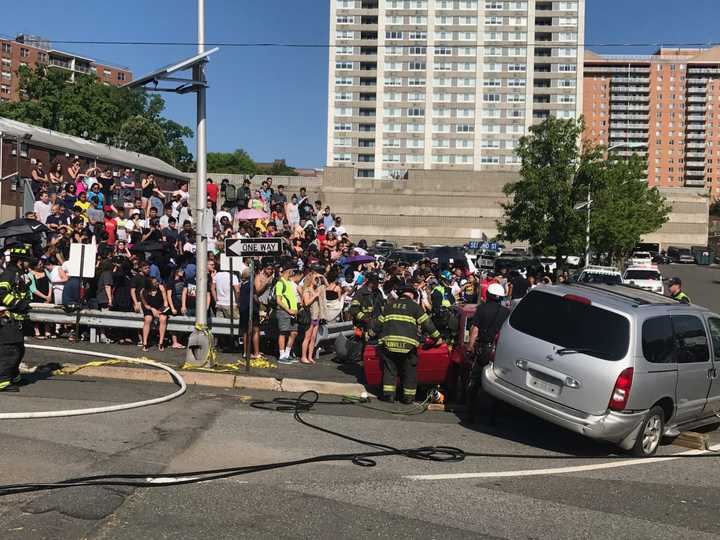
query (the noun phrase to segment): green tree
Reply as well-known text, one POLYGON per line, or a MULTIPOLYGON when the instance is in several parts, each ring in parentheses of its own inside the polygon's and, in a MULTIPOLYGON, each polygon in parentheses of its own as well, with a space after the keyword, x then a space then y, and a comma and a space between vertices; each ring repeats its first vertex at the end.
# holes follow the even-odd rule
POLYGON ((642 157, 635 155, 627 160, 599 160, 589 167, 588 172, 581 180, 586 191, 589 184, 592 195, 591 218, 591 248, 594 253, 607 254, 610 261, 622 263, 644 235, 658 230, 668 219, 671 208, 664 197, 657 188, 648 188, 646 180, 646 162, 642 157))
POLYGON ((96 77, 89 75, 77 77, 74 84, 69 84, 68 72, 40 65, 33 71, 23 66, 19 70, 21 101, 11 103, 0 103, 0 115, 72 135, 122 147, 127 143, 128 150, 149 154, 173 164, 181 170, 188 170, 192 167, 193 159, 183 139, 192 136, 193 130, 160 116, 165 107, 164 100, 158 96, 139 91, 102 84, 96 77), (142 131, 133 132, 131 126, 142 131))
POLYGON ((258 168, 255 162, 245 150, 238 149, 231 153, 213 153, 211 152, 207 154, 207 165, 209 173, 247 174, 258 174, 258 168))
POLYGON ((560 268, 563 256, 582 252, 584 233, 583 220, 573 206, 580 198, 577 179, 594 156, 581 154, 577 144, 583 128, 582 121, 549 118, 544 123, 530 127, 530 134, 520 139, 517 154, 521 160, 520 180, 506 185, 503 190, 512 200, 504 205, 504 218, 497 223, 501 238, 510 241, 527 241, 535 253, 554 253, 560 268))

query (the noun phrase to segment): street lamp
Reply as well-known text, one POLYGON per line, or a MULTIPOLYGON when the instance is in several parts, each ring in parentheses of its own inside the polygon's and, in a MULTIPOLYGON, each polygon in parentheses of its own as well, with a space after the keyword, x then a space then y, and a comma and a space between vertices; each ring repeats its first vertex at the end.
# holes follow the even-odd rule
MULTIPOLYGON (((587 211, 586 224, 586 235, 585 258, 585 267, 589 266, 590 258, 590 238, 591 216, 591 208, 593 203, 590 183, 588 183, 587 201, 582 203, 576 204, 573 209, 577 211, 584 209, 587 211)), ((607 148, 608 156, 611 151, 621 147, 630 148, 646 147, 646 143, 639 143, 623 142, 611 146, 607 148)))

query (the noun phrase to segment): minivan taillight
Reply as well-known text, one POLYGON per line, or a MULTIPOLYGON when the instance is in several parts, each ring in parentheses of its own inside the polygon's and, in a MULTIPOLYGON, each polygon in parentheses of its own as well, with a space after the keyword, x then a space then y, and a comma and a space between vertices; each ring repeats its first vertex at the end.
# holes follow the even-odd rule
POLYGON ((613 390, 609 404, 610 410, 620 411, 624 410, 628 401, 632 384, 634 372, 634 368, 627 368, 622 371, 618 377, 613 390))

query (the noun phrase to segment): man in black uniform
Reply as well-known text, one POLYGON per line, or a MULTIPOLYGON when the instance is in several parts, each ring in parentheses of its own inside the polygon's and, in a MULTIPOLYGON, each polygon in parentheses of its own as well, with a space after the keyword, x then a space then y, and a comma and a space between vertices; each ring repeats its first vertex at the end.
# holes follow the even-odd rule
POLYGON ((349 310, 357 333, 361 332, 364 338, 372 334, 372 323, 377 320, 381 313, 385 302, 383 295, 379 288, 380 277, 376 272, 371 272, 366 277, 366 282, 356 293, 351 303, 349 310))
POLYGON ((400 371, 403 390, 402 403, 409 404, 413 402, 416 393, 417 379, 416 369, 418 360, 417 351, 420 333, 423 332, 438 342, 441 334, 435 327, 430 317, 416 302, 417 292, 412 285, 403 285, 396 289, 399 298, 387 304, 378 320, 380 327, 380 354, 383 365, 383 377, 382 400, 393 402, 396 392, 396 379, 400 371))
POLYGON ((467 349, 475 357, 471 370, 468 388, 468 402, 470 406, 471 416, 474 409, 473 404, 481 387, 481 377, 483 368, 489 363, 495 347, 495 341, 500 329, 510 314, 510 310, 502 305, 502 301, 507 297, 503 286, 498 283, 491 283, 487 290, 487 299, 486 303, 479 305, 472 320, 472 325, 467 349))
POLYGON ((31 253, 29 245, 15 245, 9 249, 10 260, 5 269, 0 275, 0 320, 0 391, 18 391, 17 385, 20 381, 19 367, 24 355, 23 321, 27 320, 27 314, 30 310, 29 301, 30 296, 23 275, 27 270, 31 253))

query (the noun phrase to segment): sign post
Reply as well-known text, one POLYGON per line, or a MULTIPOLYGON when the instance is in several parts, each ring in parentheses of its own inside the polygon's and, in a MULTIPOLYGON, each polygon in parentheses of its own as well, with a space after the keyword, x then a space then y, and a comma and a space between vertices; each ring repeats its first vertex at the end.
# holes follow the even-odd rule
MULTIPOLYGON (((225 245, 226 256, 230 259, 230 264, 232 269, 232 260, 234 256, 243 256, 249 258, 249 272, 248 319, 247 338, 245 341, 245 350, 246 372, 250 372, 250 352, 253 339, 253 322, 255 291, 254 287, 255 273, 255 269, 254 258, 261 256, 267 257, 269 256, 276 257, 282 254, 282 239, 273 238, 269 239, 259 238, 246 238, 248 239, 226 240, 225 245)), ((231 334, 232 332, 232 323, 231 321, 231 334)))
POLYGON ((79 286, 80 302, 77 308, 76 314, 75 335, 75 339, 79 344, 80 338, 80 323, 81 311, 84 302, 83 295, 83 280, 86 278, 93 278, 95 275, 95 270, 97 251, 97 245, 91 244, 71 243, 69 263, 69 275, 72 277, 78 277, 79 281, 79 286))

